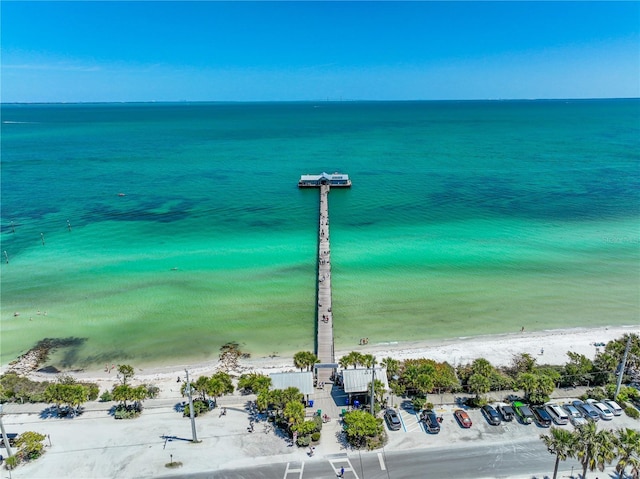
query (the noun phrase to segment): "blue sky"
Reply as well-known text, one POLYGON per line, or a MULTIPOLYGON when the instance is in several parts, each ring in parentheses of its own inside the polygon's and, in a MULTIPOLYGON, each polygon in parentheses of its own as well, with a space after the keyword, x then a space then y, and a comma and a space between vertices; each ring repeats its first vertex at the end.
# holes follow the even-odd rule
POLYGON ((3 1, 1 6, 2 102, 159 101, 248 101, 342 99, 374 100, 640 97, 640 2, 233 2, 125 2, 107 1, 35 2, 3 1))

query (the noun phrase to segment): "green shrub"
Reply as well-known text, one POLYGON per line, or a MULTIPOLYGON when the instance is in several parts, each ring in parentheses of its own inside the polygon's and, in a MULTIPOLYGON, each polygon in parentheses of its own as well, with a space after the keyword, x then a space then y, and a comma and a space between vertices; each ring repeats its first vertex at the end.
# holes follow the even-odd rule
POLYGON ((479 408, 487 404, 488 403, 487 399, 483 396, 479 396, 481 397, 473 397, 467 398, 466 402, 465 403, 466 405, 472 408, 479 408))
POLYGON ((115 407, 114 415, 115 419, 130 419, 138 417, 141 414, 142 410, 141 406, 129 405, 125 407, 124 405, 119 405, 115 407))
POLYGON ((311 434, 311 440, 315 442, 319 441, 321 436, 320 432, 315 432, 311 434))
POLYGON ((6 467, 10 470, 16 468, 19 463, 19 458, 18 456, 14 454, 13 456, 9 457, 8 456, 5 460, 6 467))
POLYGON ((313 418, 313 421, 316 427, 315 431, 318 432, 319 432, 322 430, 323 422, 321 417, 317 415, 316 414, 313 418))
POLYGON ((103 402, 108 402, 113 401, 113 396, 111 392, 112 391, 107 390, 105 391, 104 391, 100 397, 100 401, 103 402))
POLYGON ((541 392, 533 392, 528 396, 528 400, 531 404, 536 405, 541 405, 549 401, 550 399, 549 395, 546 394, 541 392))
POLYGON ((87 393, 87 397, 89 401, 94 401, 98 398, 99 392, 100 390, 98 385, 94 383, 79 383, 86 387, 87 393))
POLYGON ((300 447, 306 447, 310 445, 311 441, 311 436, 309 435, 305 435, 307 436, 299 436, 297 439, 296 444, 300 447))
POLYGON ((427 401, 425 398, 420 397, 416 397, 412 399, 412 404, 413 408, 415 411, 419 411, 423 409, 427 401))
POLYGON ((158 386, 145 384, 144 386, 146 387, 147 391, 147 397, 151 399, 153 399, 157 397, 160 391, 160 389, 158 386))
POLYGON ((602 387, 591 388, 586 390, 585 394, 580 397, 584 402, 587 399, 592 398, 598 401, 602 400, 607 399, 607 395, 602 387))
MULTIPOLYGON (((194 412, 194 416, 196 417, 203 413, 209 412, 209 407, 208 403, 199 399, 193 401, 194 412)), ((190 417, 190 410, 189 405, 186 405, 183 412, 183 416, 190 417)))
POLYGON ((17 374, 12 371, 0 376, 0 402, 46 402, 44 392, 50 383, 46 381, 41 382, 37 381, 32 381, 26 377, 17 374))
POLYGON ((372 450, 382 448, 386 442, 387 438, 386 434, 384 432, 374 437, 368 437, 366 441, 366 446, 368 450, 372 450))
POLYGON ((23 460, 27 460, 27 461, 36 459, 44 453, 44 447, 43 442, 47 436, 43 434, 31 431, 27 431, 19 435, 15 442, 15 445, 18 449, 18 456, 23 460))
POLYGON ((634 419, 638 419, 640 416, 640 412, 632 406, 626 406, 624 410, 625 414, 630 417, 634 419))
POLYGON ((129 419, 137 417, 138 413, 136 411, 127 409, 125 408, 116 408, 114 415, 115 419, 129 419))
MULTIPOLYGON (((616 401, 621 404, 635 398, 640 398, 640 392, 634 388, 627 386, 622 386, 617 396, 616 401)), ((616 386, 615 384, 606 385, 608 398, 613 399, 615 394, 616 386)))

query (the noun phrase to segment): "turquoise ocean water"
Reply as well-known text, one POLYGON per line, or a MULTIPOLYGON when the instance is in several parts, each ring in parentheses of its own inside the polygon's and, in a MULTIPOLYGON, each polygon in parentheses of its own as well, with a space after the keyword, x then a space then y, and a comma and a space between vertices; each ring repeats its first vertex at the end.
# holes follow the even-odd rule
POLYGON ((640 100, 597 100, 591 101, 232 103, 28 105, 2 105, 1 226, 1 360, 4 365, 44 337, 85 337, 83 344, 60 352, 51 359, 59 367, 86 367, 127 361, 136 366, 216 359, 220 345, 235 340, 253 357, 313 348, 318 191, 297 189, 300 174, 341 171, 352 176, 353 188, 330 192, 333 300, 337 349, 356 347, 361 336, 374 343, 466 336, 565 327, 640 324, 640 100))

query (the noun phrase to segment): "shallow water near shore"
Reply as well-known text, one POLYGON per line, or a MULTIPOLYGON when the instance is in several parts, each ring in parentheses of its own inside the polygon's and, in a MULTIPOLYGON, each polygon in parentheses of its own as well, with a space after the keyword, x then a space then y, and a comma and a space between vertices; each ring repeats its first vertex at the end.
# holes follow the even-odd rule
POLYGON ((49 362, 61 367, 80 368, 127 361, 137 366, 216 359, 221 345, 235 340, 251 356, 282 355, 313 347, 318 192, 295 187, 300 174, 340 171, 351 175, 353 188, 332 191, 329 197, 336 349, 356 348, 360 337, 368 337, 371 344, 469 336, 530 330, 640 323, 640 231, 640 102, 636 100, 549 102, 449 102, 88 105, 2 105, 2 247, 10 261, 2 263, 1 361, 4 365, 45 337, 87 337, 83 345, 58 351, 49 362))

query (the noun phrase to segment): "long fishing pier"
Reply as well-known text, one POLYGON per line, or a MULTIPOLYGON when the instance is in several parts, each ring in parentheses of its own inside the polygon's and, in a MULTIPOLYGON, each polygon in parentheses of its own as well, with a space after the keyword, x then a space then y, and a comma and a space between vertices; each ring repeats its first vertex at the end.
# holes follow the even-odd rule
MULTIPOLYGON (((318 250, 317 305, 317 331, 316 354, 321 364, 326 365, 335 363, 334 346, 332 301, 330 255, 329 225, 328 204, 328 196, 330 189, 330 185, 321 185, 320 191, 319 233, 318 250)), ((317 369, 317 383, 329 382, 333 369, 325 367, 317 369)))
POLYGON ((329 222, 328 197, 331 187, 351 187, 351 181, 347 175, 337 173, 331 174, 322 173, 321 175, 303 175, 297 185, 302 188, 319 188, 320 193, 319 222, 318 234, 317 301, 316 324, 317 322, 316 355, 320 361, 316 368, 316 380, 319 385, 331 381, 331 377, 336 368, 335 362, 334 345, 331 276, 330 247, 329 222))

